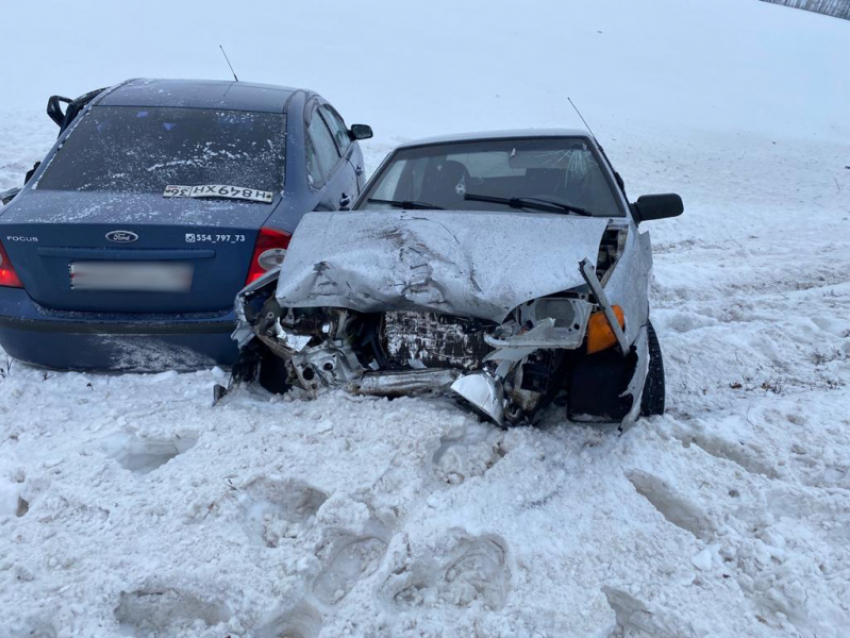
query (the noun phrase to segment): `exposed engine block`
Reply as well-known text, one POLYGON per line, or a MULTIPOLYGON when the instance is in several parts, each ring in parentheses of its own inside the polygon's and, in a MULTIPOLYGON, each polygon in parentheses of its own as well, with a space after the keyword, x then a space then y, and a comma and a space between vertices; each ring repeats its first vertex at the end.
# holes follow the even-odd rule
POLYGON ((384 314, 381 330, 381 345, 388 360, 395 365, 413 368, 452 368, 464 370, 473 370, 481 367, 484 356, 493 349, 484 342, 484 334, 493 327, 488 322, 472 319, 434 313, 424 313, 408 311, 392 311, 384 314))

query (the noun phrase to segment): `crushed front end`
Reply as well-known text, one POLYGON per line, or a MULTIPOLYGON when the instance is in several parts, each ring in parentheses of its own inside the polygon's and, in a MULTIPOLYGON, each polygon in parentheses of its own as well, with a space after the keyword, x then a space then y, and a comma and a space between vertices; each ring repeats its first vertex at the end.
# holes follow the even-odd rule
MULTIPOLYGON (((364 312, 338 307, 282 307, 276 297, 277 273, 271 273, 239 293, 236 306, 239 323, 234 335, 243 353, 233 372, 234 382, 257 381, 271 391, 282 392, 294 386, 314 397, 321 388, 340 387, 362 395, 393 397, 440 392, 459 397, 498 425, 533 422, 556 397, 565 397, 570 419, 621 422, 633 411, 633 396, 622 396, 634 374, 637 357, 631 348, 622 349, 624 317, 619 306, 609 306, 587 285, 520 304, 503 321, 442 313, 432 309, 390 309, 379 312, 364 312)), ((598 277, 592 265, 586 272, 594 278, 598 277)))

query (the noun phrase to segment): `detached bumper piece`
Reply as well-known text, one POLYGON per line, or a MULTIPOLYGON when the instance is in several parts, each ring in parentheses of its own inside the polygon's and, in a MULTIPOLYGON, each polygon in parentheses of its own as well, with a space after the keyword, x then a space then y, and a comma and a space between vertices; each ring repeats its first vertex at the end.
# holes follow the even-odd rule
POLYGON ((456 380, 451 386, 451 390, 466 401, 484 415, 500 426, 504 425, 504 390, 500 380, 486 372, 477 372, 465 376, 456 380))
POLYGON ((437 370, 407 370, 384 372, 367 372, 359 379, 348 386, 350 390, 357 393, 370 396, 395 397, 423 394, 453 386, 461 375, 457 370, 439 369, 437 370))

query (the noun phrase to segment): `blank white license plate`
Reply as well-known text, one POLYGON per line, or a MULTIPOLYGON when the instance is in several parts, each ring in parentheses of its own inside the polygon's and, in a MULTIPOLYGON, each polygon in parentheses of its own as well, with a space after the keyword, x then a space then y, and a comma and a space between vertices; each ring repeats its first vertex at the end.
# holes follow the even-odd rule
POLYGON ((99 261, 93 262, 77 261, 70 264, 71 289, 76 290, 126 291, 185 292, 191 290, 193 275, 193 264, 179 262, 109 262, 99 261))
POLYGON ((222 198, 267 203, 272 203, 274 196, 273 192, 231 185, 166 185, 163 196, 167 198, 222 198))

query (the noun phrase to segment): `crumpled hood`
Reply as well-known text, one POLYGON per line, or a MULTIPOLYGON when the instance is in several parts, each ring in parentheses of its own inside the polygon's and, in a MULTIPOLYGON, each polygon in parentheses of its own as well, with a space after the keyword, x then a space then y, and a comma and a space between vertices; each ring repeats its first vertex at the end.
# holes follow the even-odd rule
POLYGON ((608 218, 590 218, 532 212, 424 211, 382 210, 306 214, 297 228, 281 270, 276 296, 282 307, 340 307, 363 312, 377 312, 392 309, 431 310, 446 314, 469 316, 501 322, 508 313, 523 302, 584 284, 577 264, 585 257, 595 264, 602 235, 608 223, 608 218))

